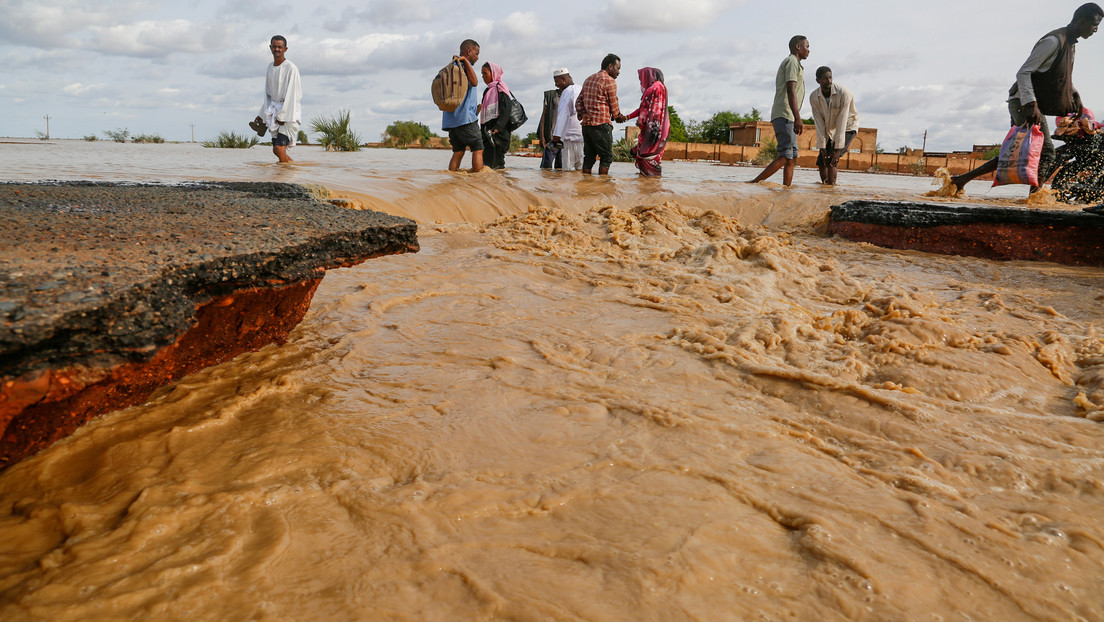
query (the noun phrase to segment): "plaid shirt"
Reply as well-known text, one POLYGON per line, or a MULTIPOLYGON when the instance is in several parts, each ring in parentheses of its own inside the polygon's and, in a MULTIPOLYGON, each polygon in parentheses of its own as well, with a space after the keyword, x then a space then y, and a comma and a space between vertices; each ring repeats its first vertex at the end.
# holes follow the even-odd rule
POLYGON ((586 78, 576 102, 576 112, 582 115, 581 122, 582 126, 593 126, 612 123, 612 118, 620 116, 616 81, 606 71, 602 70, 586 78))

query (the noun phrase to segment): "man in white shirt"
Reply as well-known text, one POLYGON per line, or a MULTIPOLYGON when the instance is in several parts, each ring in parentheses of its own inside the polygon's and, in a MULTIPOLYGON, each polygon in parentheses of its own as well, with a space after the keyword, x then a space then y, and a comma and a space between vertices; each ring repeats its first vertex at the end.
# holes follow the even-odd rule
POLYGON ((810 100, 816 131, 816 146, 819 151, 817 162, 822 184, 835 185, 837 180, 839 159, 848 149, 858 130, 857 114, 852 93, 846 88, 833 82, 832 70, 825 65, 816 70, 816 80, 820 87, 811 94, 810 100))
MULTIPOLYGON (((1039 165, 1039 185, 1043 184, 1051 175, 1055 152, 1045 115, 1060 116, 1082 111, 1082 103, 1078 93, 1071 83, 1076 40, 1080 38, 1087 39, 1096 32, 1104 14, 1104 9, 1094 3, 1087 3, 1077 8, 1068 26, 1051 31, 1037 42, 1027 60, 1017 73, 1016 82, 1009 91, 1008 107, 1013 126, 1038 125, 1045 139, 1039 165)), ((994 158, 970 172, 951 178, 951 182, 959 191, 970 181, 980 176, 997 170, 999 158, 994 158)))
POLYGON ((251 127, 258 128, 258 133, 263 135, 263 130, 267 128, 272 138, 273 152, 280 162, 293 162, 287 154, 287 148, 296 144, 301 121, 301 85, 299 71, 293 63, 285 58, 287 47, 287 39, 278 34, 270 39, 270 50, 273 56, 273 62, 267 69, 265 97, 260 112, 251 127))
POLYGON ((556 87, 561 90, 556 121, 553 131, 553 143, 563 143, 561 154, 563 167, 570 170, 581 170, 583 158, 583 142, 581 125, 576 112, 576 100, 581 90, 580 85, 575 85, 567 68, 557 69, 553 74, 556 87))

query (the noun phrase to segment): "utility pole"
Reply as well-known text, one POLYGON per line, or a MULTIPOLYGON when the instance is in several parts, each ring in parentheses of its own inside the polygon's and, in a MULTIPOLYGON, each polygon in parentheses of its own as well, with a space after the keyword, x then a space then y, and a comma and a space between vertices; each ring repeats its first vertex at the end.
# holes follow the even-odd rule
POLYGON ((923 140, 922 153, 926 155, 926 140, 928 132, 926 129, 924 133, 923 140))
POLYGON ((44 117, 46 121, 46 139, 49 140, 50 138, 50 134, 49 123, 50 117, 49 115, 45 115, 44 117))
POLYGON ((190 124, 191 130, 191 142, 193 143, 195 142, 194 137, 194 132, 195 124, 194 122, 190 124))

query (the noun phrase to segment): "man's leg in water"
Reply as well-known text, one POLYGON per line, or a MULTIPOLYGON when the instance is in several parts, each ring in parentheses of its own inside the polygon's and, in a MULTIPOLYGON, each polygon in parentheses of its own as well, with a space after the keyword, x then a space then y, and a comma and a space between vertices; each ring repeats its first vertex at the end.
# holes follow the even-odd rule
POLYGON ((786 165, 788 159, 784 157, 779 156, 766 167, 761 172, 757 177, 752 180, 750 180, 746 183, 757 183, 766 180, 786 165))
POLYGON ((787 158, 783 170, 783 186, 789 186, 792 184, 792 180, 796 164, 796 159, 787 158))
POLYGON ((273 152, 281 163, 288 163, 293 161, 287 154, 287 148, 290 143, 290 138, 281 132, 278 132, 273 135, 273 152))

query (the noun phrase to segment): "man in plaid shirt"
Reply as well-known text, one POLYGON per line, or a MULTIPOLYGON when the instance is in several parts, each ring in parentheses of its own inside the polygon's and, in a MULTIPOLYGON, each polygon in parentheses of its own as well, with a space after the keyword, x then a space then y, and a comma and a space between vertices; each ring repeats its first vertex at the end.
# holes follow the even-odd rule
POLYGON ((591 174, 596 159, 600 161, 599 168, 599 175, 607 175, 613 158, 612 121, 623 123, 626 118, 619 110, 616 80, 620 72, 621 64, 620 57, 610 53, 602 60, 602 69, 585 80, 576 102, 576 111, 581 122, 583 139, 583 160, 582 173, 591 174))

